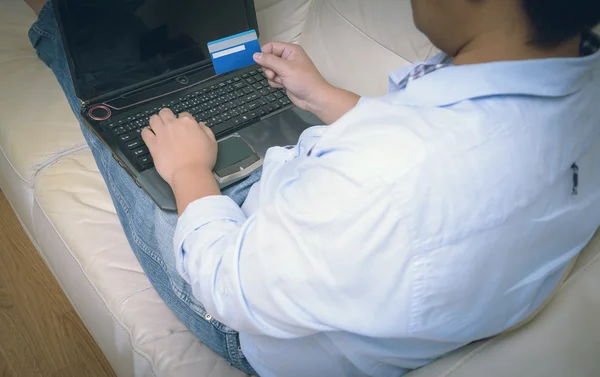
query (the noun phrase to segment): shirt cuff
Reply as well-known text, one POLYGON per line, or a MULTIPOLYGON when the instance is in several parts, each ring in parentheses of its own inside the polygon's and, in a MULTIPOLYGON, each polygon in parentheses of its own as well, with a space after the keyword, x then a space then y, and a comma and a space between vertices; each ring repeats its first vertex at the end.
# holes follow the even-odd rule
POLYGON ((358 102, 357 103, 356 107, 360 106, 358 105, 363 105, 372 101, 372 99, 371 97, 367 97, 361 96, 358 102))
MULTIPOLYGON (((176 268, 181 277, 190 284, 190 278, 185 268, 185 260, 186 252, 184 249, 184 244, 187 238, 193 233, 213 222, 220 221, 242 223, 246 221, 246 216, 238 205, 229 196, 209 196, 195 201, 189 205, 179 219, 177 225, 174 236, 174 247, 176 264, 176 268)), ((223 236, 220 234, 207 234, 206 237, 213 237, 215 240, 223 236)))

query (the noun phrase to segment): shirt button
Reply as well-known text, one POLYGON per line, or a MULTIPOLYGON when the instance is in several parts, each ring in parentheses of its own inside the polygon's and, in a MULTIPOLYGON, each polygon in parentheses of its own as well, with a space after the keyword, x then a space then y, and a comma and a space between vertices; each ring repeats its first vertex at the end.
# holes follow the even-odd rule
POLYGON ((212 317, 211 315, 207 313, 204 317, 206 321, 211 321, 212 317))

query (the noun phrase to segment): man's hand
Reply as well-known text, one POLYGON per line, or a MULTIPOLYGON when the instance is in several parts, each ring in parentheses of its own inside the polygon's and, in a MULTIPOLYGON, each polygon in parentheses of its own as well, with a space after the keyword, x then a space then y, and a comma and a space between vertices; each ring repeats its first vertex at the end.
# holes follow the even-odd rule
POLYGON ((266 76, 271 86, 279 88, 285 88, 290 99, 299 107, 305 110, 311 109, 311 103, 317 102, 320 95, 324 92, 328 90, 331 85, 324 79, 317 69, 312 61, 301 46, 291 44, 274 42, 265 44, 262 48, 262 55, 257 54, 256 59, 257 63, 261 65, 266 76))
POLYGON ((314 64, 301 46, 285 43, 274 42, 265 44, 262 48, 263 53, 255 54, 255 60, 262 68, 271 86, 285 89, 289 98, 300 108, 312 112, 328 124, 332 123, 356 105, 359 99, 358 95, 335 87, 328 83, 319 72, 314 64))
POLYGON ((150 118, 150 128, 143 129, 142 136, 152 155, 156 169, 160 175, 172 188, 175 194, 180 215, 190 203, 202 197, 221 194, 212 173, 217 157, 217 144, 213 132, 205 125, 197 122, 189 113, 181 113, 178 118, 170 109, 164 109, 150 118))

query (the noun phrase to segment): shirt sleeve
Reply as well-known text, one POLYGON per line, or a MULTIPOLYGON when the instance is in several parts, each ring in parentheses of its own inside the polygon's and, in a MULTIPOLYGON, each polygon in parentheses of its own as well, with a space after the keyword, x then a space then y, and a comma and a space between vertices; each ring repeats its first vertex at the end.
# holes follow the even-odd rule
POLYGON ((313 162, 308 164, 294 177, 281 185, 275 199, 248 219, 238 206, 228 197, 207 197, 192 203, 180 218, 174 241, 178 273, 191 285, 194 295, 212 316, 237 331, 281 338, 294 338, 325 331, 347 330, 360 331, 353 326, 365 324, 363 316, 366 312, 355 311, 357 301, 373 293, 359 276, 376 281, 383 281, 370 271, 361 271, 370 254, 381 245, 372 241, 371 236, 378 231, 377 220, 389 204, 383 185, 378 180, 367 181, 344 174, 342 169, 313 162))
MULTIPOLYGON (((194 295, 214 318, 240 332, 282 338, 297 338, 320 332, 339 331, 385 336, 384 323, 368 319, 389 315, 396 322, 408 325, 408 315, 403 314, 410 306, 409 274, 403 273, 410 256, 407 249, 409 232, 400 229, 409 214, 404 204, 411 199, 399 191, 412 189, 406 184, 403 189, 391 187, 389 182, 373 172, 374 161, 386 156, 400 147, 390 143, 389 147, 365 147, 361 134, 344 132, 341 127, 330 137, 338 143, 316 149, 311 156, 291 165, 289 174, 270 181, 266 172, 260 183, 261 201, 258 211, 248 218, 229 197, 207 197, 192 203, 180 218, 176 232, 174 244, 178 271, 191 286, 194 295), (392 298, 396 300, 395 313, 381 313, 392 298)), ((396 170, 408 171, 417 154, 405 141, 400 160, 405 166, 396 170)), ((372 137, 386 139, 388 135, 382 132, 372 137)))

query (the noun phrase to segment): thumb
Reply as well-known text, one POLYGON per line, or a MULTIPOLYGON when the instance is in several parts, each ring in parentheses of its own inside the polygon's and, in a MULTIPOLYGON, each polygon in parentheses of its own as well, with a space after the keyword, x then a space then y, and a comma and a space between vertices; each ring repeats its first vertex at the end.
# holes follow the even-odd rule
POLYGON ((270 69, 275 72, 276 75, 282 76, 286 76, 289 69, 289 62, 275 55, 266 53, 255 53, 254 58, 255 62, 263 67, 270 69))

